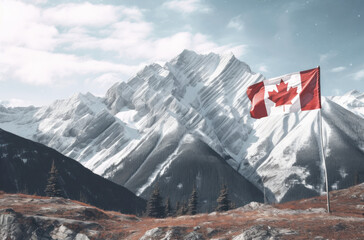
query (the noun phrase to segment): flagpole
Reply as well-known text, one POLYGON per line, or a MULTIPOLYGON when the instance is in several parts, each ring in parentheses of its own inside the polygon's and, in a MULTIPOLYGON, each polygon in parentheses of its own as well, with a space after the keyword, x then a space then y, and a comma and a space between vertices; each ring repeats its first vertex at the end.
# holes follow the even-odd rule
MULTIPOLYGON (((326 163, 323 147, 323 142, 322 125, 322 105, 319 111, 319 125, 320 130, 321 150, 321 157, 323 164, 324 169, 326 186, 327 200, 327 212, 330 213, 331 213, 330 208, 330 197, 329 192, 328 177, 326 163)), ((321 95, 320 98, 320 100, 322 103, 321 99, 321 95)), ((321 69, 318 66, 319 70, 321 69)))

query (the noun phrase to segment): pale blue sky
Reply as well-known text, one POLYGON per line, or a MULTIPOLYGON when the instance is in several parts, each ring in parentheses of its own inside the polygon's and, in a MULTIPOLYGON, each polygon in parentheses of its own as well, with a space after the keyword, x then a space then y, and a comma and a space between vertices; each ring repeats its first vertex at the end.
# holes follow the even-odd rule
POLYGON ((338 95, 353 89, 364 91, 364 0, 310 0, 306 1, 260 0, 239 0, 233 1, 199 0, 67 1, 34 0, 14 1, 2 0, 0 4, 0 102, 8 106, 25 105, 46 105, 57 99, 69 97, 78 92, 90 92, 101 97, 114 82, 126 80, 148 63, 168 61, 186 48, 200 53, 217 52, 233 52, 237 58, 251 66, 253 72, 259 72, 268 78, 321 66, 322 88, 322 95, 338 95))

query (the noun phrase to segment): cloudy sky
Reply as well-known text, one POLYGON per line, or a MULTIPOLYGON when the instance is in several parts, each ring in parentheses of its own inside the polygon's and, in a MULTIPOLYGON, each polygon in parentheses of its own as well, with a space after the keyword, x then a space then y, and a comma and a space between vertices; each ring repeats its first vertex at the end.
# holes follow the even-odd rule
POLYGON ((6 106, 43 105, 48 104, 57 99, 66 98, 78 92, 88 92, 102 96, 114 82, 125 81, 148 63, 157 62, 162 63, 173 58, 186 48, 201 53, 214 52, 218 53, 233 52, 237 58, 251 66, 253 71, 262 73, 266 78, 321 66, 323 95, 339 95, 353 89, 364 91, 364 0, 310 0, 306 1, 262 0, 143 0, 68 1, 34 0, 14 1, 0 0, 0 102, 6 106))

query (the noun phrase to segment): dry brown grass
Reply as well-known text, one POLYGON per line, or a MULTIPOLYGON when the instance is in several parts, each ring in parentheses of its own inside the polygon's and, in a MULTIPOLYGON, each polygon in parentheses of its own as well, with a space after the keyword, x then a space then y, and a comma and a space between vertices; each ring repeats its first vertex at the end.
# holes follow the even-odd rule
MULTIPOLYGON (((265 207, 252 210, 236 209, 226 213, 200 214, 193 216, 172 217, 164 219, 138 218, 132 215, 125 215, 118 212, 101 210, 84 203, 72 200, 56 200, 45 197, 33 196, 22 194, 10 194, 0 193, 0 198, 10 199, 0 204, 0 208, 12 208, 17 212, 30 215, 40 213, 48 216, 75 219, 85 218, 89 221, 97 223, 101 227, 96 238, 103 239, 138 239, 144 235, 146 231, 158 227, 169 229, 176 227, 181 227, 185 234, 192 231, 197 226, 201 226, 198 230, 207 240, 211 234, 216 238, 220 237, 231 238, 239 234, 245 229, 255 225, 261 225, 289 229, 296 231, 297 235, 282 236, 281 239, 312 239, 318 236, 330 239, 364 239, 364 206, 364 200, 360 197, 364 192, 364 184, 345 190, 331 192, 331 203, 332 213, 328 214, 317 210, 318 208, 325 209, 326 205, 326 196, 322 196, 313 198, 273 205, 272 207, 265 207), (83 211, 91 207, 96 216, 87 219, 83 211), (208 228, 214 229, 214 233, 208 234, 208 228), (45 211, 44 208, 49 208, 57 211, 45 211), (67 209, 67 206, 79 206, 75 208, 67 209)), ((78 231, 83 231, 82 225, 68 226, 78 231)))

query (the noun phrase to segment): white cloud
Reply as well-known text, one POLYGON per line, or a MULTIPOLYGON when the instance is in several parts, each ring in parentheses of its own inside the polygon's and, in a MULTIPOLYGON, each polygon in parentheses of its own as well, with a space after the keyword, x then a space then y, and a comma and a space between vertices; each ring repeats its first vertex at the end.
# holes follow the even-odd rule
POLYGON ((118 82, 122 82, 120 81, 126 80, 121 78, 119 73, 112 72, 110 73, 105 73, 99 76, 94 79, 91 79, 87 80, 87 82, 95 84, 104 88, 105 87, 109 87, 115 83, 118 82))
POLYGON ((353 74, 353 76, 354 80, 358 81, 360 80, 364 80, 364 70, 360 70, 356 72, 353 74))
POLYGON ((61 26, 88 26, 99 27, 114 23, 115 22, 122 18, 133 19, 139 19, 143 16, 140 10, 136 8, 127 8, 109 5, 93 4, 87 2, 85 3, 70 3, 58 5, 55 7, 46 9, 43 13, 43 18, 49 23, 61 26))
POLYGON ((42 22, 40 9, 32 5, 14 1, 4 1, 1 7, 0 18, 0 45, 4 46, 9 45, 14 46, 25 47, 35 49, 44 49, 50 50, 54 48, 57 43, 55 38, 58 34, 57 29, 53 26, 47 25, 42 22))
POLYGON ((122 7, 120 6, 119 8, 124 19, 139 21, 143 19, 143 14, 142 10, 136 7, 122 7))
MULTIPOLYGON (((156 39, 152 37, 152 31, 153 29, 151 24, 144 22, 133 23, 129 22, 120 22, 112 26, 113 30, 108 37, 102 38, 90 37, 85 34, 82 38, 79 34, 75 34, 72 46, 75 49, 98 49, 115 52, 121 56, 133 59, 142 59, 148 62, 157 61, 167 61, 174 57, 185 49, 193 50, 200 53, 215 52, 217 53, 232 52, 238 57, 242 56, 245 53, 246 47, 245 45, 220 45, 210 40, 208 36, 200 33, 193 34, 189 32, 179 32, 170 36, 156 39)), ((80 31, 82 36, 82 31, 80 31)))
POLYGON ((151 24, 151 23, 140 21, 142 22, 140 22, 121 21, 123 22, 118 22, 113 25, 113 31, 111 35, 111 37, 117 38, 121 40, 126 40, 130 42, 138 41, 140 39, 146 38, 152 32, 153 28, 151 24))
POLYGON ((24 0, 22 1, 26 2, 39 5, 44 4, 45 4, 49 1, 47 0, 24 0))
POLYGON ((337 56, 337 53, 333 51, 330 51, 324 54, 321 54, 319 55, 320 63, 326 63, 331 59, 337 56))
POLYGON ((51 53, 46 51, 34 50, 16 47, 13 47, 4 49, 0 48, 0 66, 5 66, 9 70, 3 74, 7 75, 10 78, 14 78, 26 83, 38 85, 51 84, 67 84, 73 80, 74 75, 81 75, 102 73, 109 72, 117 72, 123 74, 130 75, 136 72, 139 66, 131 66, 113 63, 105 61, 100 61, 74 55, 57 53, 51 53))
POLYGON ((29 101, 21 99, 13 98, 12 99, 6 100, 0 100, 0 105, 2 105, 6 107, 24 107, 32 105, 29 101))
POLYGON ((268 69, 266 65, 262 65, 260 66, 259 66, 258 70, 261 72, 268 72, 268 69))
POLYGON ((332 68, 330 71, 335 73, 344 71, 344 70, 347 68, 343 66, 339 66, 339 67, 332 68))
MULTIPOLYGON (((4 1, 1 6, 0 13, 0 80, 5 81, 9 79, 18 80, 25 83, 38 85, 47 84, 63 84, 76 79, 81 80, 76 76, 91 74, 96 74, 105 73, 110 71, 122 74, 130 75, 136 72, 140 66, 117 64, 106 61, 95 60, 89 57, 85 57, 59 52, 52 52, 58 47, 73 44, 77 44, 78 40, 87 43, 87 39, 92 39, 91 35, 92 31, 86 27, 76 25, 95 25, 100 26, 106 24, 115 25, 119 18, 130 19, 130 21, 138 20, 142 18, 142 14, 140 10, 136 8, 117 7, 105 5, 94 5, 89 3, 77 4, 63 4, 52 8, 44 9, 37 6, 22 2, 16 1, 4 1), (57 29, 60 25, 65 26, 60 33, 57 29), (66 27, 69 23, 76 26, 70 29, 66 27)), ((124 32, 124 36, 118 35, 114 38, 123 37, 129 40, 134 36, 144 36, 142 31, 138 25, 126 26, 122 24, 116 25, 119 31, 113 29, 112 33, 120 33, 124 27, 128 29, 133 29, 134 32, 124 32)))
POLYGON ((124 78, 119 74, 121 73, 113 72, 109 72, 100 75, 95 78, 90 78, 85 81, 85 85, 86 83, 88 85, 90 89, 94 89, 93 93, 97 95, 103 96, 105 93, 113 84, 127 80, 129 78, 124 78))
POLYGON ((198 12, 207 13, 212 11, 210 7, 209 7, 200 0, 172 0, 170 1, 164 2, 162 6, 163 6, 172 10, 187 14, 195 12, 198 12))
POLYGON ((144 21, 140 22, 121 21, 114 24, 107 29, 103 31, 103 37, 90 36, 86 29, 79 28, 75 29, 72 29, 64 35, 63 41, 70 44, 71 49, 89 49, 87 50, 99 49, 105 51, 109 51, 119 55, 121 57, 134 59, 141 58, 145 58, 146 55, 149 56, 149 52, 154 50, 145 47, 151 39, 153 27, 150 23, 144 21))
POLYGON ((342 91, 340 89, 336 88, 332 90, 332 92, 334 96, 338 96, 342 95, 342 91))
POLYGON ((244 26, 242 21, 241 18, 241 16, 240 15, 235 17, 230 20, 227 26, 229 28, 235 29, 238 31, 244 30, 243 29, 244 26))
MULTIPOLYGON (((192 34, 188 31, 178 32, 159 38, 155 36, 153 23, 144 20, 143 12, 140 8, 86 3, 77 4, 73 3, 61 4, 48 8, 17 1, 5 1, 2 5, 2 10, 0 24, 0 81, 6 81, 17 80, 28 84, 41 85, 53 84, 58 85, 68 84, 74 81, 84 81, 84 79, 91 79, 95 82, 113 82, 116 75, 130 76, 140 70, 141 64, 120 64, 114 63, 110 60, 97 60, 92 58, 92 54, 96 52, 107 59, 111 56, 125 62, 129 60, 137 60, 142 63, 159 62, 170 60, 185 49, 189 49, 202 53, 214 52, 219 53, 232 52, 238 57, 242 56, 246 49, 246 45, 222 45, 212 40, 209 36, 199 33, 192 34), (100 77, 89 77, 93 74, 100 77)), ((176 4, 184 4, 185 12, 202 11, 208 11, 207 7, 200 1, 195 0, 166 2, 171 5, 176 4)))

